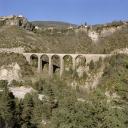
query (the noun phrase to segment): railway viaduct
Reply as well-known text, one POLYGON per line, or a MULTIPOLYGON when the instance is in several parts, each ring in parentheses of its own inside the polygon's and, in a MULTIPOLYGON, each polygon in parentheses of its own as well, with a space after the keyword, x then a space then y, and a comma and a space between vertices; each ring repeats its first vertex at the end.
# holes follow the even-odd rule
POLYGON ((84 58, 85 58, 87 64, 88 63, 92 60, 94 61, 94 62, 99 60, 99 58, 105 59, 104 58, 112 55, 110 54, 67 54, 51 53, 23 53, 23 54, 28 62, 29 63, 31 63, 31 60, 32 56, 36 56, 38 60, 38 66, 37 71, 40 73, 42 70, 42 60, 43 56, 47 56, 48 60, 48 62, 47 62, 49 66, 48 67, 49 76, 52 77, 53 71, 53 65, 52 61, 53 57, 57 56, 59 59, 60 77, 61 77, 63 73, 64 69, 64 57, 66 56, 70 56, 72 59, 72 69, 75 70, 76 66, 76 59, 80 56, 84 58))

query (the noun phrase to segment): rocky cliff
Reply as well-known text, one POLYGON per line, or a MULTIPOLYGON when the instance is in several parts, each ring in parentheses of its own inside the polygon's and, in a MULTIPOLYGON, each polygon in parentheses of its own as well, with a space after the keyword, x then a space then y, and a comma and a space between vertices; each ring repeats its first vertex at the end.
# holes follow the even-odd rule
POLYGON ((93 42, 97 42, 102 38, 109 36, 110 36, 114 33, 123 29, 124 27, 125 29, 128 25, 128 22, 126 21, 114 21, 111 23, 104 24, 94 25, 91 26, 91 25, 86 26, 88 25, 83 25, 79 26, 76 28, 73 29, 77 32, 81 31, 86 32, 89 37, 90 37, 93 42))
POLYGON ((8 25, 13 26, 15 26, 22 27, 28 30, 33 30, 35 27, 32 23, 28 22, 28 20, 24 17, 21 15, 17 16, 14 15, 10 16, 1 16, 0 19, 0 26, 5 26, 3 25, 10 26, 8 25))

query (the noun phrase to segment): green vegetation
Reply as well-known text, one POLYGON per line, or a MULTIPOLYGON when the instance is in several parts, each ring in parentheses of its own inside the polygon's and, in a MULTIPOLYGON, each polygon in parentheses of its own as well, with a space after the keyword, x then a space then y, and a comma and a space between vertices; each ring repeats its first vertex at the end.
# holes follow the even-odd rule
POLYGON ((5 88, 7 86, 8 82, 9 81, 4 80, 0 80, 0 89, 5 88))
POLYGON ((7 84, 6 87, 5 87, 3 92, 2 93, 0 97, 0 127, 7 127, 11 126, 14 127, 16 117, 15 114, 16 108, 15 99, 12 93, 8 91, 10 90, 7 89, 7 84))
MULTIPOLYGON (((70 128, 124 128, 128 128, 128 93, 127 95, 128 89, 128 79, 127 81, 128 75, 128 57, 124 55, 116 55, 105 60, 106 64, 106 68, 105 68, 103 76, 100 82, 98 87, 94 90, 93 90, 88 94, 84 93, 79 90, 72 89, 72 87, 66 85, 66 81, 54 79, 49 81, 40 79, 34 83, 31 83, 31 86, 38 91, 30 94, 26 94, 25 98, 21 100, 14 98, 13 94, 8 91, 7 86, 7 82, 3 81, 0 82, 1 87, 3 87, 3 92, 0 92, 0 122, 0 126, 4 127, 10 125, 11 128, 70 128), (38 94, 43 95, 43 99, 41 101, 38 97, 38 94), (77 100, 81 98, 84 100, 77 100)), ((102 60, 100 59, 97 65, 101 65, 100 64, 102 60)))

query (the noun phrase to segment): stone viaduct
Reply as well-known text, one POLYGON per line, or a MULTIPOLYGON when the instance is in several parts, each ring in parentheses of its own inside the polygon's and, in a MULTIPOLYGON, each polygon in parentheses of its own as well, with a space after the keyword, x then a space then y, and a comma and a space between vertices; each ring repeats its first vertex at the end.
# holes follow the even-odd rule
POLYGON ((31 62, 31 58, 32 56, 36 56, 38 60, 38 66, 37 71, 40 73, 42 70, 42 58, 43 56, 47 56, 48 60, 47 64, 48 63, 49 64, 48 68, 49 66, 48 73, 49 71, 49 76, 52 77, 53 71, 53 66, 52 59, 55 55, 56 56, 59 58, 59 63, 60 67, 59 65, 60 71, 60 77, 62 76, 64 69, 64 57, 66 56, 70 56, 72 59, 72 69, 75 70, 76 66, 76 58, 80 56, 85 58, 86 59, 86 63, 89 63, 92 59, 94 62, 99 60, 99 58, 105 59, 104 58, 111 55, 112 54, 68 54, 52 53, 23 53, 23 54, 26 58, 26 59, 30 64, 31 62))

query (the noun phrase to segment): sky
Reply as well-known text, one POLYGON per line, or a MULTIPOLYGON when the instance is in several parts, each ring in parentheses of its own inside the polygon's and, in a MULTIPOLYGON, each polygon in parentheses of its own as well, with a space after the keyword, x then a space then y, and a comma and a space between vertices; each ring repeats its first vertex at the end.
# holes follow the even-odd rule
POLYGON ((117 20, 115 21, 122 20, 128 20, 128 0, 0 0, 0 16, 14 15, 18 15, 20 14, 28 18, 28 20, 33 21, 37 20, 40 21, 40 20, 47 21, 63 21, 76 24, 81 24, 87 22, 87 24, 98 24, 111 22, 117 20))

